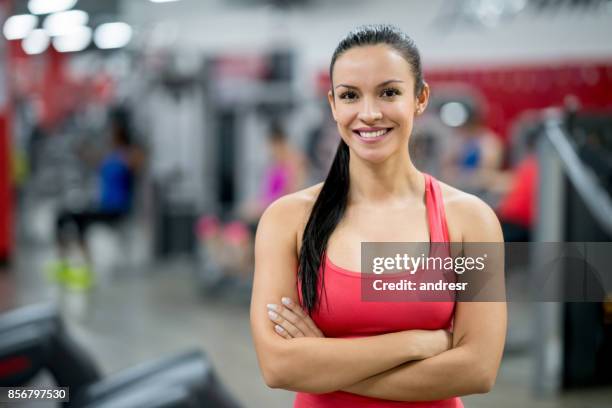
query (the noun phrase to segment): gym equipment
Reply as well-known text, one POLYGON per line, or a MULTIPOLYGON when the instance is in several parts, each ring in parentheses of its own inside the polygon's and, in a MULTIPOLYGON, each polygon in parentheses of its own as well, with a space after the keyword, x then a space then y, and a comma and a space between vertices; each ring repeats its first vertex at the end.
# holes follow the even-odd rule
POLYGON ((193 350, 162 358, 124 370, 107 378, 103 377, 93 358, 70 337, 65 328, 57 308, 51 305, 33 305, 5 313, 0 315, 0 387, 11 387, 24 386, 43 370, 50 372, 58 387, 69 387, 70 401, 63 404, 65 408, 183 408, 201 407, 236 408, 240 406, 218 381, 210 361, 201 350, 193 350))

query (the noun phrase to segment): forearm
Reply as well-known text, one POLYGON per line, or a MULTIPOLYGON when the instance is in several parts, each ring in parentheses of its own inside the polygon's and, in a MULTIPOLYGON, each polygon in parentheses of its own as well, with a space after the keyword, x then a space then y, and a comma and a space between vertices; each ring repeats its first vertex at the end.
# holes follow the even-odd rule
POLYGON ((274 357, 269 360, 267 381, 270 386, 296 391, 315 393, 320 393, 336 391, 407 362, 423 358, 421 342, 416 338, 424 334, 419 331, 406 331, 370 337, 345 339, 304 337, 280 341, 275 348, 274 357))
POLYGON ((369 397, 400 401, 431 401, 471 394, 487 392, 492 385, 495 376, 481 360, 483 356, 477 357, 476 352, 459 347, 424 360, 408 363, 371 377, 345 388, 344 391, 369 397))

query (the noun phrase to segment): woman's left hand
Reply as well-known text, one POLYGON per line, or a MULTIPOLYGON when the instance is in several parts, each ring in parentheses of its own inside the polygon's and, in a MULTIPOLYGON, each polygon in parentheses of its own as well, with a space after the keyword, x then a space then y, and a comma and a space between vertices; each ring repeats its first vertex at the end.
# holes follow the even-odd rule
POLYGON ((300 305, 288 297, 283 297, 280 304, 268 304, 267 306, 269 319, 275 323, 275 332, 282 337, 286 339, 290 339, 300 337, 325 337, 306 312, 302 309, 300 305))

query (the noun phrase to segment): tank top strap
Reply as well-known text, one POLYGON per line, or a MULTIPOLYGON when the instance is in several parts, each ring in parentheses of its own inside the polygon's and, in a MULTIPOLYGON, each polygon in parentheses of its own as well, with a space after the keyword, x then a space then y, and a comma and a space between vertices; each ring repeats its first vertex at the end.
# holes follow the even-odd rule
POLYGON ((450 242, 449 234, 443 200, 440 186, 437 180, 429 174, 423 173, 425 177, 426 195, 426 209, 428 220, 430 239, 431 242, 450 242))

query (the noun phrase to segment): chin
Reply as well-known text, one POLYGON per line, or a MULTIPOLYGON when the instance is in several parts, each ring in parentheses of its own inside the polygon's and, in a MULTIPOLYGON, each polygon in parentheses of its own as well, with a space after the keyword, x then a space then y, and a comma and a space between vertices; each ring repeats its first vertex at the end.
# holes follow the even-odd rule
POLYGON ((356 149, 358 150, 353 150, 354 154, 361 160, 373 164, 377 164, 385 162, 391 155, 387 152, 381 150, 383 149, 376 149, 368 150, 364 151, 364 149, 356 149))

